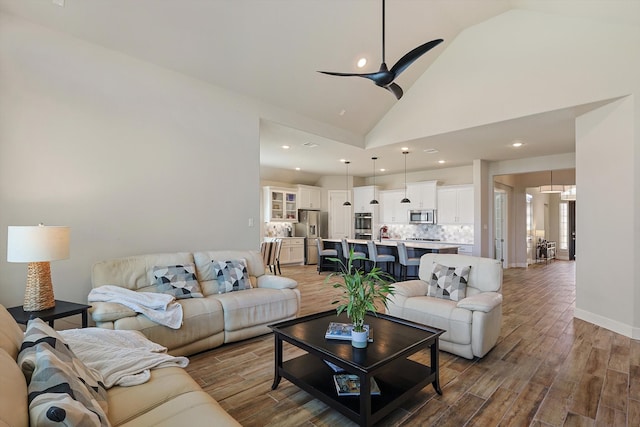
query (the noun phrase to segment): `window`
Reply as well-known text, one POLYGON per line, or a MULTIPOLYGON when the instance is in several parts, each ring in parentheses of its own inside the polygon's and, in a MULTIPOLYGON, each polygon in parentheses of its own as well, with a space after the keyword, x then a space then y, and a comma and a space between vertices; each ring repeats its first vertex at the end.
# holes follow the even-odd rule
POLYGON ((559 205, 559 245, 558 249, 563 250, 568 250, 568 233, 569 235, 568 226, 568 202, 561 202, 559 205))

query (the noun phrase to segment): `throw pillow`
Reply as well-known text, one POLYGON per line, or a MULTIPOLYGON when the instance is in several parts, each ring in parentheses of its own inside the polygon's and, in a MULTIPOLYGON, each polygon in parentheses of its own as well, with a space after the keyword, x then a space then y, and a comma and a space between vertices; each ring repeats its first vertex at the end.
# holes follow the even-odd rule
POLYGON ((156 265, 153 269, 153 274, 156 279, 157 288, 158 292, 173 295, 178 299, 193 298, 202 298, 203 295, 196 277, 194 264, 179 265, 160 267, 156 265))
POLYGON ((219 293, 224 293, 252 288, 248 273, 245 259, 240 259, 238 260, 234 260, 220 261, 212 260, 214 271, 218 284, 219 293))
POLYGON ((458 301, 465 298, 467 285, 471 266, 459 267, 447 267, 434 262, 427 295, 430 296, 454 301, 458 301))
POLYGON ((18 363, 24 374, 28 384, 28 402, 31 425, 88 426, 110 426, 106 415, 107 407, 107 395, 100 374, 84 365, 76 356, 57 332, 40 319, 34 319, 29 321, 18 357, 18 363))

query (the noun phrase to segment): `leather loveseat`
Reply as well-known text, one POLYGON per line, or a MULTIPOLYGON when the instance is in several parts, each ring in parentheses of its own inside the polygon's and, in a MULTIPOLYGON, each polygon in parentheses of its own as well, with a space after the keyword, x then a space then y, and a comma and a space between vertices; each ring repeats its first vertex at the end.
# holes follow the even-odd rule
POLYGON ((467 358, 482 357, 495 346, 500 334, 502 315, 502 267, 498 260, 471 256, 452 254, 432 254, 424 254, 420 259, 419 279, 394 283, 395 293, 388 302, 387 312, 392 315, 415 322, 439 328, 446 331, 440 338, 440 349, 467 358), (464 297, 457 301, 428 296, 428 290, 433 274, 435 264, 449 267, 470 268, 464 297))
POLYGON ((197 280, 204 297, 177 300, 183 310, 183 325, 177 330, 153 322, 146 317, 118 303, 108 302, 91 302, 90 314, 98 327, 120 330, 136 330, 142 332, 147 338, 168 348, 169 355, 188 355, 214 348, 223 344, 253 337, 271 332, 267 325, 280 321, 297 317, 300 306, 300 295, 296 281, 282 276, 266 275, 262 257, 258 251, 238 251, 228 250, 172 253, 143 255, 98 262, 92 267, 92 287, 96 288, 105 285, 114 285, 136 291, 157 292, 156 280, 153 274, 154 267, 176 265, 195 264, 197 280), (218 294, 219 287, 212 265, 214 261, 245 260, 252 288, 218 294))
MULTIPOLYGON (((115 386, 107 390, 107 399, 108 405, 107 418, 111 426, 134 427, 161 426, 172 427, 187 425, 194 427, 203 426, 239 427, 240 425, 180 367, 167 367, 151 370, 151 379, 144 384, 128 387, 115 386)), ((25 334, 6 309, 0 304, 0 426, 23 427, 29 426, 28 386, 24 375, 16 360, 25 334)), ((69 425, 62 422, 54 425, 69 425)))

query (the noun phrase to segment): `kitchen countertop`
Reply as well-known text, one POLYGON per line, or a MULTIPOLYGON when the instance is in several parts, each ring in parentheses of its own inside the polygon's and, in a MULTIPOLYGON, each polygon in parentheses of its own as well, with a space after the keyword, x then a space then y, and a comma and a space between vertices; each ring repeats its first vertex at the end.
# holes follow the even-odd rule
MULTIPOLYGON (((428 249, 436 250, 449 249, 457 249, 461 244, 446 244, 438 242, 427 242, 408 240, 401 240, 383 239, 381 240, 375 240, 376 245, 383 246, 390 246, 394 247, 397 246, 397 242, 404 242, 407 248, 428 249)), ((368 240, 352 239, 347 239, 347 243, 366 245, 368 240)), ((325 241, 337 243, 341 243, 341 239, 322 239, 325 241)))

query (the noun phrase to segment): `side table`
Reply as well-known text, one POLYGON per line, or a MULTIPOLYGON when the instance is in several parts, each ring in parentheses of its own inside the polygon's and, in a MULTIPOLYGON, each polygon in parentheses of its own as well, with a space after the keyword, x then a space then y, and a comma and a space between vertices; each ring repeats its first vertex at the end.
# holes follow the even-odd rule
POLYGON ((53 308, 39 311, 33 311, 29 312, 23 310, 23 306, 12 307, 7 309, 16 321, 18 323, 26 325, 30 319, 38 318, 48 322, 52 328, 54 325, 54 320, 78 314, 82 314, 82 328, 86 328, 88 325, 88 309, 92 306, 88 305, 58 300, 55 300, 55 305, 53 308))

